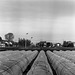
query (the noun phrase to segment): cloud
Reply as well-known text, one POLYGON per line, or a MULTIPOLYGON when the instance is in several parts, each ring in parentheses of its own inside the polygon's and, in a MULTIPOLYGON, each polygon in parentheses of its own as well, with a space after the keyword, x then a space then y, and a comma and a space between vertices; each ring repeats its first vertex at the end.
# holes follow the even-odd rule
POLYGON ((75 1, 69 1, 65 0, 67 1, 59 0, 55 0, 57 1, 52 0, 44 1, 46 0, 42 1, 44 0, 40 1, 27 1, 21 0, 23 1, 19 0, 13 0, 15 1, 11 0, 11 1, 8 0, 2 4, 1 5, 0 9, 0 13, 2 16, 3 17, 7 19, 9 16, 10 20, 14 21, 17 20, 18 20, 18 21, 22 19, 23 18, 42 18, 46 17, 47 18, 53 16, 51 17, 64 16, 68 16, 74 14, 75 10, 75 1))
MULTIPOLYGON (((66 36, 65 39, 68 38, 72 33, 72 31, 71 31, 74 26, 75 22, 73 25, 72 20, 74 19, 72 19, 75 14, 75 1, 69 0, 34 0, 36 1, 32 0, 31 1, 29 0, 1 0, 0 3, 0 30, 1 35, 7 33, 5 32, 10 32, 10 31, 15 33, 17 35, 16 37, 22 36, 23 38, 26 32, 28 32, 34 35, 34 36, 36 35, 37 41, 39 39, 53 40, 57 39, 56 40, 63 38, 64 38, 64 34, 66 36), (39 34, 37 35, 35 34, 39 34), (68 34, 68 37, 67 36, 68 34)), ((74 27, 73 31, 75 29, 74 27)))

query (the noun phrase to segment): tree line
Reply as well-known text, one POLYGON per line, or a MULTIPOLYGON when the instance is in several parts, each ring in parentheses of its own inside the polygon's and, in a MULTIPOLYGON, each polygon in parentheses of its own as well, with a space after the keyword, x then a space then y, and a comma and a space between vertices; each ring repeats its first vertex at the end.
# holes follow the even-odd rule
POLYGON ((18 42, 13 41, 14 39, 14 34, 12 33, 9 33, 5 34, 5 40, 2 39, 2 37, 0 37, 0 42, 5 44, 6 48, 7 46, 10 47, 8 46, 15 47, 26 47, 24 46, 29 47, 31 44, 31 40, 23 38, 19 38, 18 41, 18 42))

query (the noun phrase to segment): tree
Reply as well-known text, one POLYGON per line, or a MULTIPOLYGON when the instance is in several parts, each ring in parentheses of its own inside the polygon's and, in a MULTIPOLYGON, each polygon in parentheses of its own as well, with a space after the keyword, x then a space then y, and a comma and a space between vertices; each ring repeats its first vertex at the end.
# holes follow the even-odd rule
POLYGON ((18 41, 19 47, 25 47, 25 43, 27 48, 28 47, 31 45, 31 40, 27 40, 29 39, 25 40, 23 37, 23 39, 21 38, 20 37, 18 41))
POLYGON ((73 42, 69 41, 63 41, 63 47, 74 47, 74 46, 73 42))
POLYGON ((0 37, 0 41, 2 41, 2 37, 0 37))
POLYGON ((27 40, 29 39, 25 40, 26 44, 25 42, 27 48, 28 47, 31 45, 31 40, 27 40))
POLYGON ((13 41, 14 37, 13 33, 7 33, 9 34, 5 34, 5 39, 8 41, 13 41))
POLYGON ((68 42, 67 41, 63 41, 63 45, 61 46, 65 47, 68 47, 68 42))
POLYGON ((47 42, 46 45, 46 47, 49 47, 51 43, 49 42, 47 42))

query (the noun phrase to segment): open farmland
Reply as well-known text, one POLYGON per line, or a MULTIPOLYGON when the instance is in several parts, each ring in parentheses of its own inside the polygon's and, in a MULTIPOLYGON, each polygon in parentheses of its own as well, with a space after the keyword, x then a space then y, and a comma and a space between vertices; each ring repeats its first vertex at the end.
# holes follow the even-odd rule
POLYGON ((20 50, 11 51, 13 50, 9 50, 7 51, 1 51, 0 54, 0 75, 75 75, 75 53, 74 49, 73 51, 68 50, 64 51, 60 50, 61 51, 53 50, 54 51, 46 50, 47 51, 42 50, 38 51, 38 50, 31 51, 31 50, 26 51, 24 50, 18 51, 20 50))

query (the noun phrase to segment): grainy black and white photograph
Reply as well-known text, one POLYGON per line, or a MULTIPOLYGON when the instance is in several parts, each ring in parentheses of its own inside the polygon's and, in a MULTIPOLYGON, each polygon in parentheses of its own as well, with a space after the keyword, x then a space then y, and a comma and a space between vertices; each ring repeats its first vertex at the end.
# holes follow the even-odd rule
POLYGON ((0 0, 0 75, 75 75, 75 0, 0 0))

